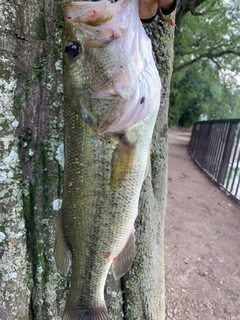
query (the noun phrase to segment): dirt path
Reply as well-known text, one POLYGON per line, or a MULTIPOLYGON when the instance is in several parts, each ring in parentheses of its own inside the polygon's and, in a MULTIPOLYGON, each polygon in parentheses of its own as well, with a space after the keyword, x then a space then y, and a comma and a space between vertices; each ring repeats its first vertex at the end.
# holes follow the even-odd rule
POLYGON ((222 191, 194 164, 187 152, 188 135, 169 132, 169 151, 168 200, 166 220, 165 243, 166 305, 166 320, 216 320, 240 320, 240 205, 222 191))

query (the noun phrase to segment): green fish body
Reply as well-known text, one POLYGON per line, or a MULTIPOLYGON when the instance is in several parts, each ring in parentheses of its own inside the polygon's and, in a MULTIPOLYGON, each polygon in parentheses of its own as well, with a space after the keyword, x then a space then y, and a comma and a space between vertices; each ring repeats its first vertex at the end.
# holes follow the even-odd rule
POLYGON ((150 41, 145 33, 138 16, 138 1, 123 0, 113 4, 105 0, 98 2, 63 2, 63 10, 66 23, 63 34, 63 61, 65 96, 65 163, 63 208, 58 220, 55 245, 55 257, 58 268, 66 275, 72 262, 71 286, 63 315, 63 320, 105 320, 109 319, 104 300, 104 288, 106 277, 111 266, 116 280, 124 275, 130 268, 135 255, 134 222, 138 212, 138 204, 140 192, 148 167, 152 134, 160 102, 160 80, 153 60, 150 41))

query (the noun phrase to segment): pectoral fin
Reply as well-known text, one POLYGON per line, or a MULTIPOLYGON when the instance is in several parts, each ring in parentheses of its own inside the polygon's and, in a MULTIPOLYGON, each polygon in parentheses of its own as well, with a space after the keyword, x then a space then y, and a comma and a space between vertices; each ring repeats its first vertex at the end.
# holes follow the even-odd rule
POLYGON ((54 255, 57 267, 65 276, 67 275, 71 264, 71 253, 65 239, 63 231, 62 216, 62 211, 61 211, 58 217, 57 222, 56 234, 54 251, 54 255))
POLYGON ((111 181, 111 186, 112 190, 114 190, 118 189, 129 172, 131 172, 133 164, 134 156, 135 156, 136 144, 134 143, 129 143, 125 137, 123 136, 119 142, 113 154, 112 160, 111 181))
POLYGON ((126 244, 123 249, 116 258, 113 259, 112 267, 113 271, 114 278, 117 279, 121 278, 131 267, 131 266, 136 254, 135 244, 135 240, 134 231, 132 231, 126 244))

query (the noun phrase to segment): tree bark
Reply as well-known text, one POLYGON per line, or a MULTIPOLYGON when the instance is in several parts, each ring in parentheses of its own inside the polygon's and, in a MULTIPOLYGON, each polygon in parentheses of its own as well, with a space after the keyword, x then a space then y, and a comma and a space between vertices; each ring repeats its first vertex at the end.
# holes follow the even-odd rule
POLYGON ((165 298, 164 275, 164 220, 166 204, 167 188, 167 136, 168 108, 170 89, 170 82, 172 71, 173 49, 174 29, 171 25, 158 22, 147 26, 147 33, 152 41, 155 58, 157 67, 160 74, 162 84, 161 97, 161 103, 152 141, 151 166, 148 176, 143 185, 139 205, 139 214, 136 223, 137 254, 133 266, 123 279, 124 297, 124 305, 125 319, 150 320, 165 320, 165 298))
MULTIPOLYGON (((60 320, 65 302, 70 281, 62 276, 56 269, 53 253, 56 219, 62 196, 63 158, 63 89, 61 73, 61 44, 62 14, 57 0, 6 1, 0 0, 0 151, 0 320, 60 320)), ((147 31, 152 40, 158 69, 162 80, 162 99, 152 144, 151 169, 142 189, 139 210, 139 216, 136 223, 137 255, 131 270, 120 282, 116 283, 110 273, 106 286, 106 298, 112 319, 142 319, 164 320, 164 274, 163 241, 164 216, 166 203, 167 149, 167 116, 170 80, 172 69, 172 52, 174 31, 172 26, 155 22, 148 26, 147 31)))

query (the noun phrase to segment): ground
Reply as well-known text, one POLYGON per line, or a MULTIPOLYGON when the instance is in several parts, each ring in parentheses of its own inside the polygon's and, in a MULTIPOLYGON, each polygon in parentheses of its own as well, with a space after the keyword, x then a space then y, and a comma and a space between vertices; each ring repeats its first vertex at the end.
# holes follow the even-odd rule
POLYGON ((201 171, 188 154, 187 148, 189 135, 185 133, 169 132, 169 163, 168 186, 168 199, 165 232, 165 266, 166 288, 166 320, 240 320, 240 204, 229 196, 215 184, 201 171))

